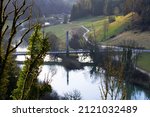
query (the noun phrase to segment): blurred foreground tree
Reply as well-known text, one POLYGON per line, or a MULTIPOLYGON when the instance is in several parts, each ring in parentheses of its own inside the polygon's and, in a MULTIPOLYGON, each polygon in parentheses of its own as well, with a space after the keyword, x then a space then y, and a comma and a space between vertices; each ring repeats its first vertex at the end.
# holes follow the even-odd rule
POLYGON ((0 99, 5 99, 7 94, 8 87, 11 74, 9 74, 10 69, 14 67, 7 65, 11 63, 10 62, 12 57, 12 54, 16 49, 23 41, 24 37, 31 31, 31 28, 27 29, 18 40, 20 40, 15 44, 17 45, 13 45, 13 41, 15 40, 15 36, 19 33, 18 28, 24 23, 28 21, 31 17, 31 11, 32 5, 27 5, 27 1, 25 0, 0 0, 0 99), (8 24, 8 20, 11 16, 12 21, 11 25, 8 24), (23 20, 19 20, 23 17, 25 18, 23 20), (11 11, 10 8, 9 8, 11 5, 11 11), (27 14, 29 15, 24 15, 27 14), (5 46, 4 44, 5 41, 5 46))
POLYGON ((14 90, 12 95, 13 99, 17 99, 21 100, 28 99, 37 99, 41 98, 39 97, 43 91, 43 89, 45 93, 45 90, 50 91, 51 89, 51 87, 47 82, 42 85, 39 84, 37 78, 41 70, 41 65, 43 64, 46 53, 49 49, 49 47, 48 38, 43 35, 40 30, 41 30, 40 24, 35 27, 35 30, 29 39, 29 43, 28 52, 29 57, 26 60, 24 64, 25 64, 20 74, 19 78, 17 82, 17 88, 14 90))

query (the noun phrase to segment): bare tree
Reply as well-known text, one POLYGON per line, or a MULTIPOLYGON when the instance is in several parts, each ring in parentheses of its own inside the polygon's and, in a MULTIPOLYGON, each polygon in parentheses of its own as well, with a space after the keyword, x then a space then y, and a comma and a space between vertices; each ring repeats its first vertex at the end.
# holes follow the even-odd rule
POLYGON ((12 43, 16 34, 18 33, 17 31, 20 26, 24 23, 30 20, 31 16, 31 11, 32 5, 30 4, 27 5, 27 1, 25 0, 1 0, 0 3, 0 67, 1 65, 0 74, 0 78, 4 77, 3 76, 4 70, 5 72, 5 67, 7 63, 8 56, 14 51, 15 51, 18 46, 22 43, 25 36, 30 32, 32 28, 30 28, 24 32, 22 36, 21 36, 19 40, 16 44, 16 45, 12 47, 12 43), (7 24, 7 21, 11 16, 12 22, 11 26, 7 24), (7 45, 5 45, 6 48, 4 49, 2 46, 3 42, 5 41, 7 40, 7 45), (6 33, 9 29, 9 34, 7 39, 5 37, 6 33), (5 50, 3 55, 2 54, 2 50, 5 50), (26 17, 22 19, 21 19, 22 17, 26 17), (8 7, 11 7, 11 11, 10 8, 8 7), (9 11, 8 9, 9 8, 9 11), (26 15, 27 14, 29 15, 26 15))
POLYGON ((106 76, 103 78, 101 78, 101 83, 99 88, 101 96, 101 99, 104 100, 122 100, 126 99, 126 88, 124 84, 125 78, 124 71, 125 67, 124 69, 124 64, 120 62, 122 57, 118 56, 117 55, 118 61, 114 62, 115 56, 116 56, 114 51, 110 51, 112 52, 108 52, 105 58, 104 67, 104 68, 106 71, 104 75, 106 76))
POLYGON ((32 4, 31 0, 30 2, 26 0, 0 0, 0 99, 5 99, 8 83, 9 85, 8 75, 7 73, 9 68, 7 68, 12 66, 8 66, 9 62, 9 60, 12 54, 19 46, 23 42, 24 38, 32 29, 29 25, 29 27, 28 29, 24 31, 18 42, 14 45, 12 45, 14 40, 15 40, 15 36, 19 33, 18 31, 20 27, 20 26, 29 21, 31 17, 32 8, 32 4), (11 18, 11 24, 8 24, 8 20, 9 22, 11 18), (4 46, 4 42, 6 42, 5 44, 4 46))

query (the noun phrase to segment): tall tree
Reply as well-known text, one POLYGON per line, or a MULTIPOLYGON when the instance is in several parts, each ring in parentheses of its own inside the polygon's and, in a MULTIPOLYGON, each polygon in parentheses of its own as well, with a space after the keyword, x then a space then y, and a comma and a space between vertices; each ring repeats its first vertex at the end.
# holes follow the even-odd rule
POLYGON ((126 14, 130 12, 135 12, 139 14, 142 18, 142 27, 145 26, 143 27, 148 27, 150 24, 150 16, 149 18, 150 14, 150 1, 148 0, 126 0, 124 4, 125 4, 125 9, 124 13, 126 14))
POLYGON ((72 20, 87 16, 91 16, 106 15, 113 15, 114 13, 115 7, 116 9, 116 6, 118 11, 122 11, 122 7, 121 9, 123 3, 122 1, 124 0, 80 0, 74 5, 73 6, 71 14, 71 18, 72 20))
MULTIPOLYGON (((42 36, 44 35, 40 32, 40 27, 41 26, 37 25, 34 32, 31 36, 29 40, 28 53, 29 57, 30 56, 25 62, 25 64, 20 74, 17 84, 17 88, 13 91, 13 96, 12 94, 13 99, 29 99, 29 98, 31 94, 32 88, 32 87, 36 87, 34 86, 39 84, 36 82, 38 82, 37 78, 41 70, 40 68, 44 61, 44 59, 46 55, 46 53, 49 49, 49 47, 48 38, 42 36)), ((38 97, 36 93, 35 95, 32 95, 34 97, 38 97)))
POLYGON ((107 17, 108 13, 108 0, 104 0, 104 15, 106 15, 107 17))
POLYGON ((6 95, 8 83, 9 81, 8 82, 7 70, 8 72, 7 66, 9 59, 11 55, 22 42, 25 36, 29 33, 31 29, 30 28, 24 32, 24 33, 20 38, 17 44, 13 46, 12 47, 12 43, 15 38, 14 38, 17 33, 18 29, 21 25, 29 20, 31 16, 31 13, 30 15, 32 5, 27 5, 27 4, 26 0, 0 0, 0 86, 1 84, 0 91, 0 98, 4 99, 6 95), (12 25, 8 25, 7 22, 8 18, 12 17, 12 25), (28 15, 22 20, 19 19, 24 16, 27 12, 28 15), (10 5, 11 6, 12 9, 9 9, 10 5), (3 43, 6 42, 4 47, 3 43), (7 34, 7 39, 6 37, 7 34))

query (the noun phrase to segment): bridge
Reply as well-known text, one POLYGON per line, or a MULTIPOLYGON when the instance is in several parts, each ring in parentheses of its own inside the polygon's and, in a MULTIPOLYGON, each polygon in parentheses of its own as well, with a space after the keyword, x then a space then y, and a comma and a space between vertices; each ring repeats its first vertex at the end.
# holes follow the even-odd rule
MULTIPOLYGON (((45 54, 49 55, 53 55, 64 54, 82 54, 91 53, 91 51, 89 50, 84 50, 80 49, 78 50, 67 50, 69 51, 65 50, 51 51, 50 51, 45 54)), ((109 51, 116 52, 122 52, 123 50, 123 48, 112 48, 109 50, 102 48, 103 49, 99 49, 99 50, 100 53, 109 52, 107 51, 111 52, 109 51)), ((13 54, 13 55, 18 56, 23 56, 28 55, 28 52, 16 52, 14 53, 13 54)), ((150 53, 150 50, 145 50, 147 49, 143 50, 145 49, 133 49, 134 52, 139 52, 150 53)))
MULTIPOLYGON (((78 54, 91 53, 91 51, 89 50, 80 49, 76 50, 69 50, 69 31, 67 31, 66 34, 66 50, 51 51, 50 51, 45 54, 50 55, 67 54, 65 55, 73 54, 78 54)), ((98 49, 100 50, 97 50, 101 53, 110 51, 117 52, 121 52, 123 51, 123 47, 109 46, 105 46, 98 49)), ((13 55, 18 56, 28 55, 28 52, 26 51, 22 52, 17 52, 13 53, 13 55)), ((150 50, 140 49, 131 49, 135 52, 140 52, 138 51, 150 53, 150 50)), ((88 29, 83 26, 81 27, 84 28, 86 31, 83 36, 86 41, 88 41, 88 37, 87 39, 86 35, 89 31, 88 29)))
MULTIPOLYGON (((57 51, 50 51, 45 54, 50 55, 64 54, 79 54, 84 53, 82 54, 86 53, 90 53, 90 50, 70 50, 68 51, 64 50, 61 50, 57 51)), ((12 54, 16 56, 22 56, 20 55, 24 56, 22 55, 28 55, 28 52, 16 52, 12 54)))

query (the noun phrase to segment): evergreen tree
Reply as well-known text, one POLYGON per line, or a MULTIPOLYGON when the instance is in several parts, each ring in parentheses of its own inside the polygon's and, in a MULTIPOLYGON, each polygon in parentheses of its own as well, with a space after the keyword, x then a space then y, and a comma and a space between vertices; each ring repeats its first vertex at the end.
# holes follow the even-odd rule
POLYGON ((73 5, 71 13, 71 20, 73 20, 87 16, 92 16, 107 15, 112 15, 114 14, 113 10, 114 12, 115 7, 118 7, 118 10, 122 11, 121 7, 123 3, 122 0, 116 0, 118 1, 114 0, 82 0, 78 1, 75 5, 73 5))
MULTIPOLYGON (((32 95, 33 98, 32 99, 36 99, 40 98, 37 96, 40 94, 31 94, 32 91, 33 93, 33 89, 35 89, 35 92, 39 92, 36 90, 40 90, 40 87, 38 87, 38 82, 37 78, 41 70, 41 65, 42 65, 44 61, 44 57, 46 56, 46 52, 47 52, 49 48, 48 39, 44 37, 40 30, 42 28, 38 25, 37 25, 34 32, 29 39, 28 54, 30 57, 27 58, 24 64, 24 66, 20 74, 19 78, 17 82, 17 88, 13 91, 12 98, 15 99, 20 99, 18 100, 25 99, 30 99, 29 97, 32 97, 29 95, 32 95)), ((51 89, 50 86, 49 89, 51 89)))
POLYGON ((3 77, 0 78, 0 99, 11 99, 10 96, 11 96, 11 92, 12 92, 16 85, 17 77, 18 79, 20 69, 18 68, 16 63, 15 61, 15 57, 11 54, 10 53, 7 59, 7 65, 6 63, 4 74, 3 72, 3 77))

